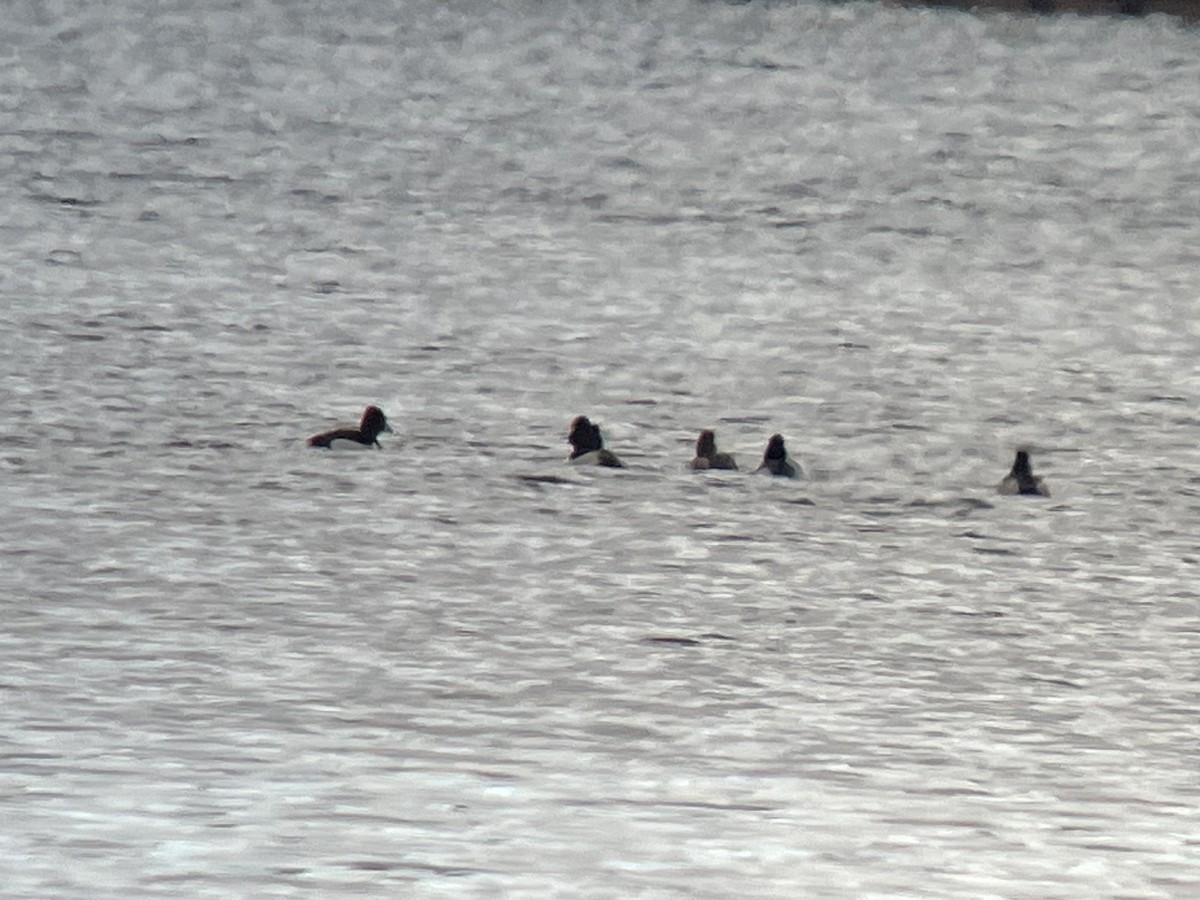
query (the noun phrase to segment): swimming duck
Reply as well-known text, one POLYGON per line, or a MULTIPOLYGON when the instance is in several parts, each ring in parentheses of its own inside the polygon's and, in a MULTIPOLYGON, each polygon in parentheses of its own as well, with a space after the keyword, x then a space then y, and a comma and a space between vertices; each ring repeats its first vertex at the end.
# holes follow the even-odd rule
POLYGON ((694 470, 719 469, 736 470, 737 466, 732 455, 717 451, 715 443, 715 435, 712 430, 706 429, 700 432, 696 445, 695 457, 689 464, 689 468, 694 470))
POLYGON ((620 459, 613 453, 603 447, 603 441, 599 428, 586 417, 581 415, 572 421, 567 440, 573 446, 569 459, 570 463, 578 465, 596 465, 608 467, 625 467, 620 459))
POLYGON ((780 434, 775 434, 770 438, 764 454, 763 461, 757 472, 765 471, 775 476, 794 478, 800 474, 800 469, 788 457, 783 438, 780 434))
POLYGON ((1050 493, 1042 478, 1033 475, 1028 451, 1020 448, 1016 453, 1015 461, 1010 472, 998 486, 998 493, 1012 495, 1024 495, 1049 497, 1050 493))
POLYGON ((382 449, 377 439, 379 434, 393 431, 385 415, 379 407, 372 405, 365 409, 358 429, 344 428, 331 430, 310 437, 306 443, 310 447, 337 449, 351 448, 362 449, 373 447, 382 449))

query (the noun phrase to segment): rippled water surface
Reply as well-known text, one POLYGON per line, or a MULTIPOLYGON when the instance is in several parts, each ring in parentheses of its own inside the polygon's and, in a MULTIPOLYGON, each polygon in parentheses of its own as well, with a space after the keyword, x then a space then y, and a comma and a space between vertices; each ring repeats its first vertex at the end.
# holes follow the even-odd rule
POLYGON ((17 5, 0 40, 0 297, 0 759, 0 894, 21 898, 172 897, 1195 897, 1200 890, 1199 541, 1200 34, 1168 20, 984 17, 865 4, 665 2, 631 3, 119 3, 17 5), (796 482, 683 468, 701 427, 752 470, 770 433, 782 432, 808 476, 796 482), (308 434, 356 419, 366 403, 379 403, 395 424, 380 453, 307 451, 308 434), (564 466, 566 423, 580 412, 596 420, 629 469, 580 471, 564 466), (1017 444, 1028 444, 1052 499, 996 496, 1017 444))

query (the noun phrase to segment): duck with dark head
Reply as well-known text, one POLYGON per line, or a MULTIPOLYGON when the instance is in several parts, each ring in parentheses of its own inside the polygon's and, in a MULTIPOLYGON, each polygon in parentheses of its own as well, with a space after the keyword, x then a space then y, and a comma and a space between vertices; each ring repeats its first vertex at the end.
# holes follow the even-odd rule
POLYGON ((1016 451, 1015 459, 1009 474, 1002 481, 997 488, 1000 494, 1050 497, 1050 493, 1042 478, 1035 476, 1032 471, 1030 460, 1029 451, 1023 447, 1016 451))
POLYGON ((764 454, 763 461, 757 471, 769 473, 774 476, 796 478, 800 473, 800 468, 788 456, 782 435, 776 434, 770 438, 764 454))
POLYGON ((571 424, 567 439, 573 448, 568 461, 576 465, 594 465, 617 468, 624 467, 620 459, 612 452, 604 448, 600 429, 585 416, 581 415, 576 417, 571 424))
POLYGON ((695 457, 689 464, 689 468, 696 470, 719 469, 736 470, 737 466, 734 457, 730 454, 718 451, 715 442, 715 435, 712 430, 706 429, 701 431, 697 440, 695 450, 695 457))
POLYGON ((372 405, 365 409, 358 429, 348 428, 340 428, 314 435, 307 440, 307 446, 312 447, 330 449, 356 449, 381 448, 378 438, 379 434, 393 431, 385 415, 379 407, 372 405))

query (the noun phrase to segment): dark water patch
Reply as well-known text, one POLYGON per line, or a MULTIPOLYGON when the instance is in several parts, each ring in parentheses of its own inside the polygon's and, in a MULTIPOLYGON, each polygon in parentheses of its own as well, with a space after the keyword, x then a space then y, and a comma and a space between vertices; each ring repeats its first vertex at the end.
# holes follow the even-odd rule
POLYGON ((655 799, 648 800, 629 798, 612 797, 600 799, 574 798, 563 801, 563 805, 572 807, 587 808, 613 806, 623 806, 637 808, 689 809, 715 811, 719 812, 726 811, 769 812, 780 808, 772 805, 745 803, 720 803, 700 801, 667 801, 655 799))
MULTIPOLYGON (((953 796, 986 797, 992 796, 992 792, 985 789, 969 787, 926 787, 910 790, 905 793, 933 796, 953 796)), ((936 820, 936 824, 954 827, 963 827, 980 828, 985 827, 982 822, 961 821, 950 819, 936 820)), ((931 824, 926 820, 925 825, 931 824)))
POLYGON ((727 416, 718 418, 718 422, 724 424, 762 425, 772 421, 774 417, 768 416, 727 416))
POLYGON ((741 490, 743 486, 739 480, 740 476, 747 473, 740 473, 736 470, 703 470, 697 473, 697 483, 703 485, 705 490, 727 490, 732 489, 741 490))
POLYGON ((106 335, 79 333, 66 333, 62 336, 68 340, 87 342, 101 342, 107 339, 106 335))
POLYGON ((30 194, 30 199, 39 202, 55 204, 60 206, 87 209, 100 206, 105 201, 97 200, 83 199, 73 196, 63 196, 42 192, 30 194))
POLYGON ((626 224, 636 224, 654 227, 659 227, 686 224, 717 224, 721 225, 737 223, 738 219, 733 216, 719 216, 701 213, 688 215, 672 214, 660 214, 606 213, 596 216, 596 221, 603 224, 621 225, 626 224))
POLYGON ((686 220, 681 216, 657 215, 621 214, 614 213, 608 213, 596 216, 598 223, 619 225, 635 223, 652 226, 663 226, 681 224, 686 220))
POLYGON ((892 504, 899 503, 903 498, 898 495, 869 495, 861 502, 875 504, 892 504))
POLYGON ((460 866, 441 865, 429 863, 407 862, 388 862, 380 860, 349 860, 339 864, 346 868, 354 871, 375 872, 419 872, 452 878, 465 877, 489 873, 489 870, 460 866))
POLYGON ((890 427, 895 430, 908 431, 928 432, 932 429, 928 426, 911 423, 895 422, 890 427))
POLYGON ((106 177, 116 180, 141 181, 156 183, 166 183, 182 185, 197 185, 201 186, 234 184, 237 179, 227 174, 215 174, 203 175, 191 173, 175 172, 130 172, 110 171, 106 177))
POLYGON ((289 195, 303 200, 327 205, 341 202, 344 198, 340 195, 327 193, 308 188, 297 188, 289 192, 289 195))
POLYGON ((78 266, 82 264, 83 260, 82 254, 77 251, 62 249, 55 249, 50 251, 45 260, 46 265, 63 266, 78 266))
POLYGON ((701 646, 703 641, 695 638, 672 636, 651 636, 643 639, 645 643, 668 645, 688 647, 701 646))
MULTIPOLYGON (((387 862, 375 860, 354 860, 341 863, 344 867, 360 871, 369 871, 373 872, 390 871, 405 866, 401 863, 387 862)), ((428 870, 433 867, 425 865, 417 865, 417 869, 428 870)))
POLYGON ((264 479, 252 485, 253 489, 258 489, 283 492, 289 492, 293 490, 292 486, 286 483, 272 479, 264 479))
POLYGON ((191 136, 183 138, 169 138, 163 135, 158 135, 153 138, 130 142, 131 146, 142 148, 167 147, 191 147, 211 144, 212 142, 201 137, 191 136))
POLYGON ((775 185, 771 187, 772 195, 797 199, 814 199, 822 196, 822 188, 826 183, 825 179, 815 178, 807 181, 793 182, 775 185))
MULTIPOLYGON (((354 257, 363 255, 370 252, 364 248, 345 244, 330 244, 326 245, 315 245, 302 248, 302 252, 321 255, 328 254, 346 257, 354 257)), ((383 299, 383 295, 359 295, 353 299, 366 303, 378 302, 383 299)))
MULTIPOLYGON (((119 413, 136 414, 143 411, 143 407, 122 400, 112 399, 108 399, 101 402, 97 407, 107 413, 119 413)), ((114 437, 118 437, 124 439, 132 438, 136 433, 135 431, 123 429, 114 432, 114 437)))
POLYGON ((548 484, 555 485, 568 485, 579 484, 575 480, 556 475, 535 475, 519 474, 513 477, 519 481, 526 483, 538 485, 548 484))
POLYGON ((1100 843, 1089 843, 1076 845, 1082 849, 1106 852, 1113 852, 1140 853, 1145 852, 1145 848, 1138 846, 1126 846, 1108 841, 1100 843))
POLYGON ((17 433, 10 433, 8 434, 0 433, 0 445, 6 445, 25 448, 33 448, 40 445, 40 441, 29 435, 17 433))
POLYGON ((261 627, 260 623, 248 621, 241 623, 225 622, 209 620, 205 623, 215 631, 226 633, 235 633, 243 631, 256 631, 261 627))
POLYGON ((928 237, 933 236, 934 232, 929 227, 905 227, 883 226, 875 226, 867 229, 868 233, 879 233, 898 234, 902 236, 915 237, 928 237))
POLYGON ((907 505, 912 508, 927 508, 931 509, 942 508, 957 508, 971 511, 993 509, 993 504, 975 497, 957 497, 953 498, 933 500, 917 499, 910 501, 907 505))
POLYGON ((14 763, 27 762, 57 761, 63 758, 60 754, 32 752, 15 752, 0 754, 0 762, 10 762, 14 763))
POLYGON ((1020 681, 1066 687, 1083 690, 1085 686, 1065 679, 1030 675, 1027 674, 1020 677, 1020 681))
POLYGON ((237 449, 240 445, 225 441, 215 440, 199 440, 195 441, 183 439, 175 439, 164 443, 163 446, 169 449, 190 449, 223 450, 237 449))
POLYGON ((731 811, 750 812, 768 812, 775 811, 779 807, 763 804, 741 803, 722 803, 695 801, 627 800, 626 804, 637 807, 700 810, 719 812, 731 811))
POLYGON ((756 57, 748 60, 728 60, 726 65, 736 68, 743 68, 766 72, 783 71, 803 71, 803 67, 792 63, 783 63, 760 57, 756 57))
MULTIPOLYGON (((72 142, 94 141, 100 140, 100 136, 97 132, 69 129, 20 129, 14 132, 17 136, 29 139, 38 140, 47 137, 72 142)), ((82 84, 81 89, 86 91, 86 86, 82 84)))
POLYGON ((515 186, 502 189, 498 194, 502 198, 527 203, 535 203, 544 204, 552 201, 559 196, 559 192, 548 189, 536 190, 526 186, 515 186))
POLYGON ((644 167, 636 160, 631 157, 622 155, 612 157, 602 160, 602 165, 606 168, 618 170, 642 170, 644 167))
POLYGON ((973 610, 953 609, 949 611, 951 615, 972 618, 1003 618, 1007 614, 996 610, 973 610))
POLYGON ((799 498, 786 498, 783 502, 789 505, 794 505, 811 507, 815 507, 816 503, 808 497, 801 497, 799 498))

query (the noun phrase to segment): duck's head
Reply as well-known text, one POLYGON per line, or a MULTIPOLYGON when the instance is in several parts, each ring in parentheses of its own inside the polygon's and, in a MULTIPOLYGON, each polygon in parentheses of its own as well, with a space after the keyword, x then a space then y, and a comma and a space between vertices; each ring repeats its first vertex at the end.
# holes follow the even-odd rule
POLYGON ((1018 477, 1031 477, 1032 473, 1029 453, 1025 448, 1017 450, 1011 474, 1018 477))
POLYGON ((787 456, 783 437, 779 434, 774 434, 769 440, 764 456, 764 460, 784 460, 787 456))
POLYGON ((574 449, 576 455, 603 448, 603 443, 598 426, 594 425, 587 416, 577 416, 571 424, 567 439, 574 449))
POLYGON ((360 430, 365 438, 369 441, 373 440, 381 433, 393 431, 384 413, 379 407, 372 405, 365 408, 360 424, 360 430))

